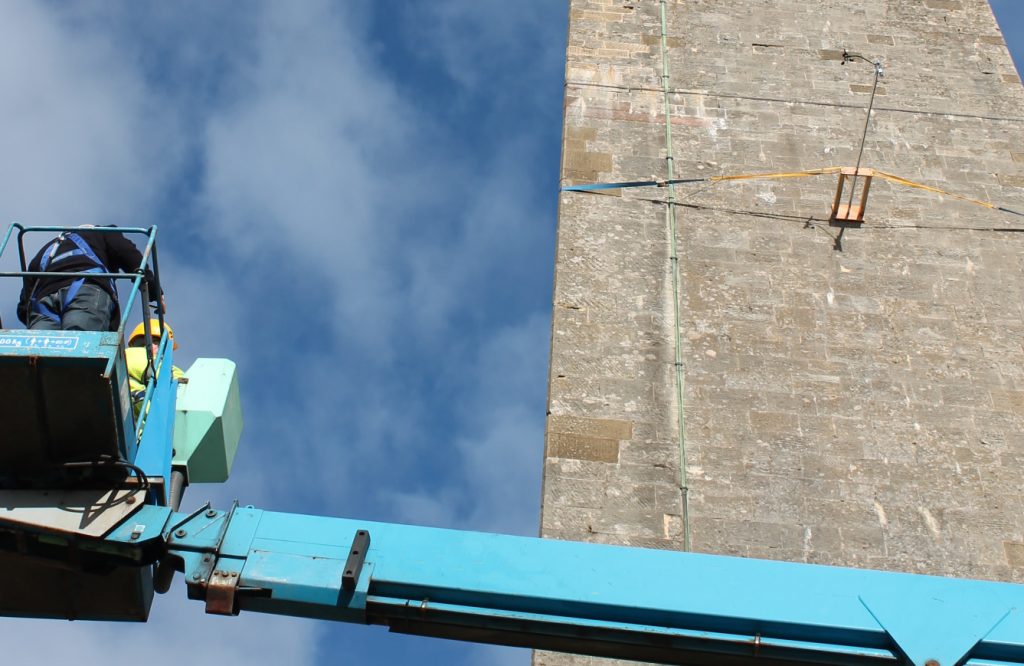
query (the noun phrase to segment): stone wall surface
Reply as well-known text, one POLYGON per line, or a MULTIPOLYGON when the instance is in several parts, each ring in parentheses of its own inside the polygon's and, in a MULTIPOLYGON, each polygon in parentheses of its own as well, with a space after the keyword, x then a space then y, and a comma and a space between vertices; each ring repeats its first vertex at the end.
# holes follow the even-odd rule
MULTIPOLYGON (((560 196, 542 526, 545 537, 681 550, 686 527, 694 551, 1024 582, 1024 500, 1018 489, 1024 461, 1024 218, 874 178, 863 226, 843 229, 828 222, 837 176, 702 183, 676 187, 680 321, 675 322, 665 188, 620 189, 560 196), (674 358, 677 332, 682 354, 686 506, 681 483, 674 358)), ((676 178, 788 171, 856 164, 874 72, 864 61, 841 64, 843 47, 884 64, 862 166, 1024 211, 1024 90, 986 0, 667 0, 669 113, 676 178)), ((659 0, 570 0, 562 184, 663 179, 667 172, 659 0)), ((534 662, 546 666, 604 661, 538 652, 534 662)))

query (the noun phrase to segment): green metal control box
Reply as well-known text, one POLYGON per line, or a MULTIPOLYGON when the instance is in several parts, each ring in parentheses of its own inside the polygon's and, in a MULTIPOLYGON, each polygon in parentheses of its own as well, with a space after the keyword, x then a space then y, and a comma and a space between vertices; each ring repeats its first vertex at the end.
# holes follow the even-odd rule
POLYGON ((230 360, 199 358, 186 372, 187 381, 179 384, 175 411, 173 446, 173 466, 186 469, 188 483, 220 483, 226 481, 229 475, 243 427, 236 364, 230 360))

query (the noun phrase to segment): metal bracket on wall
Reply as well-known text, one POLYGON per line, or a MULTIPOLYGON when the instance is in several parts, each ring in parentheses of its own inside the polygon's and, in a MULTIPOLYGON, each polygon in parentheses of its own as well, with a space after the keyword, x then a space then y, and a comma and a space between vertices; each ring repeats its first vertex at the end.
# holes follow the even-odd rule
POLYGON ((869 168, 861 168, 843 167, 839 173, 837 188, 831 211, 830 221, 859 225, 863 223, 871 182, 875 171, 869 168), (863 182, 859 204, 852 204, 859 177, 863 182), (847 178, 853 178, 850 186, 849 199, 848 203, 842 203, 847 178))

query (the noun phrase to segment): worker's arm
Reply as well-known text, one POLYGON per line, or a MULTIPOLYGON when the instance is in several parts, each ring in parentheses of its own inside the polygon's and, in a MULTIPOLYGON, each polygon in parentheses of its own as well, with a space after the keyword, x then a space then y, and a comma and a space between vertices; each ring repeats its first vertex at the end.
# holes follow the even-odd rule
MULTIPOLYGON (((23 324, 28 325, 28 317, 29 301, 33 290, 37 282, 38 278, 34 278, 24 277, 23 284, 17 308, 17 314, 18 318, 23 324)), ((29 263, 26 270, 30 272, 37 272, 41 270, 40 266, 42 253, 45 247, 40 249, 29 263)))
MULTIPOLYGON (((142 254, 135 244, 120 233, 95 234, 100 237, 105 244, 108 266, 111 271, 122 271, 128 273, 134 273, 143 262, 142 254)), ((150 286, 150 300, 154 303, 161 303, 162 291, 153 273, 147 265, 144 270, 146 280, 150 286)))

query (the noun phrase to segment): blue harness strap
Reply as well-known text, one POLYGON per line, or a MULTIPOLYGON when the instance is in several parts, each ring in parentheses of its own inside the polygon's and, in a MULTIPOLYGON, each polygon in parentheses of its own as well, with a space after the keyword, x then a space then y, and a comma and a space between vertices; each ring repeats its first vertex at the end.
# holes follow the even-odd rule
MULTIPOLYGON (((65 232, 50 242, 48 251, 44 251, 40 264, 41 271, 46 272, 52 264, 56 264, 73 257, 84 256, 92 262, 94 266, 83 271, 87 273, 105 273, 109 272, 106 267, 88 244, 76 232, 65 232), (76 248, 54 256, 61 245, 66 240, 70 240, 76 248)), ((40 302, 36 296, 38 285, 38 279, 30 300, 31 308, 39 314, 59 324, 62 320, 59 314, 55 313, 40 302)), ((86 278, 79 278, 72 282, 61 304, 62 313, 76 296, 84 283, 86 278)), ((109 280, 111 293, 116 294, 113 280, 109 280)))

